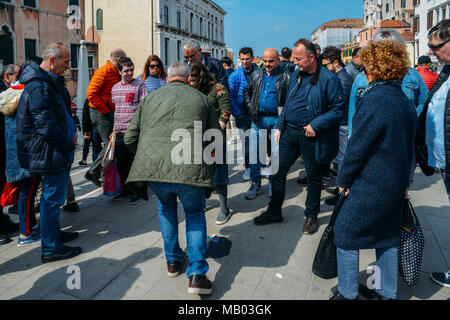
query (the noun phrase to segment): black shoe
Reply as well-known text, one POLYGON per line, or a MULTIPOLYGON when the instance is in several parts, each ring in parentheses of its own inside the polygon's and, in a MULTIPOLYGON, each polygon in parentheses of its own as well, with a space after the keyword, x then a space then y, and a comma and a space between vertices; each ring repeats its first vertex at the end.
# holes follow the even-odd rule
POLYGON ((87 161, 85 160, 81 160, 79 163, 80 166, 87 166, 87 161))
POLYGON ((131 205, 135 205, 143 201, 140 197, 136 195, 132 195, 132 197, 130 199, 129 204, 131 205))
POLYGON ((189 282, 188 293, 191 294, 205 295, 209 295, 211 294, 213 290, 211 281, 206 278, 206 276, 198 275, 199 274, 194 274, 189 278, 189 282))
POLYGON ((332 178, 332 177, 329 171, 325 172, 322 176, 322 179, 326 181, 330 181, 332 178))
POLYGON ((305 225, 304 223, 303 230, 304 234, 309 235, 311 235, 317 232, 318 227, 317 222, 317 218, 306 218, 305 225))
MULTIPOLYGON (((348 299, 343 296, 338 290, 337 292, 336 292, 329 297, 329 300, 350 300, 352 299, 348 299)), ((355 298, 357 299, 353 299, 355 300, 359 300, 359 297, 355 298)))
POLYGON ((184 260, 182 261, 168 261, 167 264, 167 272, 168 276, 172 278, 178 276, 180 273, 180 271, 184 262, 184 260))
POLYGON ((64 243, 72 241, 78 238, 79 237, 79 233, 78 232, 74 232, 60 231, 60 238, 62 243, 64 243))
POLYGON ((267 211, 265 211, 259 216, 253 219, 255 225, 264 225, 272 223, 279 223, 283 221, 283 218, 281 214, 272 214, 267 211))
POLYGON ((71 203, 69 203, 65 204, 62 208, 62 210, 70 212, 77 212, 79 211, 79 207, 77 203, 75 202, 71 203))
POLYGON ((101 182, 98 176, 97 176, 93 174, 88 171, 87 171, 84 177, 88 180, 95 184, 96 186, 101 187, 101 182))
POLYGON ((307 179, 306 177, 300 178, 300 176, 297 180, 297 183, 302 185, 306 185, 307 183, 307 179))
POLYGON ((338 204, 339 196, 335 196, 330 198, 329 198, 325 200, 325 203, 328 205, 332 206, 336 206, 337 202, 338 204))
POLYGON ((0 227, 0 234, 5 235, 19 231, 19 224, 17 223, 15 223, 9 220, 5 220, 1 222, 0 227))
POLYGON ((359 285, 359 291, 360 293, 365 299, 370 300, 396 300, 394 299, 388 298, 383 296, 378 293, 373 289, 369 289, 367 286, 360 284, 359 285))
POLYGON ((125 192, 121 192, 123 193, 118 194, 113 197, 112 198, 113 201, 118 201, 126 198, 126 196, 127 196, 125 192))
POLYGON ((3 245, 11 242, 12 240, 9 238, 4 236, 0 236, 0 245, 3 245))
POLYGON ((54 253, 47 255, 41 255, 41 259, 42 263, 46 263, 63 260, 69 259, 79 255, 82 251, 81 247, 75 247, 63 246, 63 247, 54 253))

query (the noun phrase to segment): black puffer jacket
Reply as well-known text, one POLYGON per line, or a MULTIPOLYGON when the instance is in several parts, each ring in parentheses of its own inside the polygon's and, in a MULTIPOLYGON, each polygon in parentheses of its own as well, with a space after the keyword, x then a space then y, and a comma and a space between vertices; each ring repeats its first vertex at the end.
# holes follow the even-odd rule
MULTIPOLYGON (((434 95, 448 79, 450 75, 450 65, 446 65, 439 75, 439 77, 431 89, 428 95, 427 99, 424 104, 423 110, 419 118, 419 125, 416 140, 417 141, 424 143, 425 139, 426 129, 426 120, 428 111, 428 107, 434 95)), ((447 94, 445 109, 444 134, 445 145, 446 167, 446 177, 450 179, 450 90, 447 94)))
MULTIPOLYGON (((265 67, 257 70, 252 73, 250 82, 244 90, 244 107, 250 116, 252 121, 256 124, 258 124, 259 110, 259 103, 265 70, 265 67)), ((291 74, 286 70, 280 67, 278 77, 276 81, 276 86, 278 107, 284 107, 286 102, 287 94, 289 90, 290 82, 290 78, 291 74)))
POLYGON ((70 129, 68 127, 65 102, 62 96, 64 87, 58 80, 56 75, 51 74, 40 68, 37 64, 33 63, 25 69, 19 79, 20 83, 25 84, 25 88, 19 102, 17 113, 17 140, 19 160, 21 167, 35 174, 41 174, 69 170, 72 162, 74 146, 73 140, 69 136, 70 129))

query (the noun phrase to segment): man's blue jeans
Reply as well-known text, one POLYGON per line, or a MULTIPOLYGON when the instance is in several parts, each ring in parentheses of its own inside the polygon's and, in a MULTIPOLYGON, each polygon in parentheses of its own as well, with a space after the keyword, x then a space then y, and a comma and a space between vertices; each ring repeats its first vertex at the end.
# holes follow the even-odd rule
POLYGON ((204 275, 208 272, 209 266, 206 260, 207 239, 205 214, 206 200, 206 188, 190 186, 181 184, 150 182, 149 185, 159 198, 159 218, 160 226, 164 242, 165 253, 167 261, 183 261, 186 257, 179 245, 178 236, 177 197, 179 198, 184 208, 186 219, 186 233, 187 251, 190 263, 187 270, 187 278, 195 274, 204 275))
POLYGON ((244 135, 251 127, 251 120, 249 116, 247 115, 243 115, 245 116, 241 119, 237 119, 236 117, 236 127, 242 131, 240 137, 241 141, 244 145, 244 150, 243 150, 246 169, 250 168, 249 155, 250 141, 249 137, 244 135))
POLYGON ((41 233, 42 255, 48 255, 54 253, 59 250, 62 246, 60 238, 60 208, 65 202, 67 195, 68 184, 70 173, 70 171, 62 171, 43 175, 42 180, 42 195, 40 203, 40 215, 41 233))
MULTIPOLYGON (((374 274, 372 274, 373 279, 375 279, 374 288, 376 292, 385 297, 393 299, 397 299, 398 279, 398 250, 397 246, 392 248, 380 249, 376 249, 376 263, 377 267, 374 274)), ((359 250, 344 250, 337 247, 338 279, 338 290, 346 299, 356 299, 359 294, 359 250)))
MULTIPOLYGON (((253 183, 261 184, 261 160, 265 161, 264 155, 262 160, 259 151, 261 147, 261 142, 268 144, 267 143, 267 135, 270 134, 271 140, 271 156, 272 158, 276 156, 278 152, 278 145, 275 141, 274 136, 275 131, 274 129, 278 121, 278 116, 260 116, 258 121, 258 125, 252 122, 251 127, 250 156, 250 160, 251 178, 253 183), (266 130, 265 134, 259 129, 264 129, 266 130)), ((268 149, 268 145, 265 149, 267 151, 268 149)), ((273 177, 271 175, 270 179, 271 181, 273 177)))
POLYGON ((445 171, 446 170, 441 170, 442 175, 446 189, 448 194, 449 200, 450 203, 450 178, 446 178, 445 171))

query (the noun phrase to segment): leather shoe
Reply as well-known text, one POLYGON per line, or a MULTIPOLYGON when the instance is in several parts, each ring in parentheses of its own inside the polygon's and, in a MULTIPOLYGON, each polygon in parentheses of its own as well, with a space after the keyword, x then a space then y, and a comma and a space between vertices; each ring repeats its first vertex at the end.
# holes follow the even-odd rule
MULTIPOLYGON (((337 291, 329 297, 329 300, 350 300, 352 299, 348 299, 343 296, 339 291, 337 291)), ((359 300, 359 297, 355 298, 357 299, 353 299, 355 300, 359 300)))
POLYGON ((85 175, 85 178, 95 184, 96 186, 101 187, 101 183, 99 178, 95 175, 88 171, 87 171, 85 175))
POLYGON ((381 295, 374 290, 375 289, 370 289, 366 286, 361 284, 359 284, 359 291, 360 293, 365 299, 370 300, 396 300, 381 295))
POLYGON ((75 247, 63 246, 63 247, 54 253, 47 255, 42 255, 41 258, 42 263, 46 263, 63 260, 69 259, 79 255, 82 251, 81 247, 75 247))
POLYGON ((3 245, 11 242, 12 240, 10 238, 2 236, 0 236, 0 245, 3 245))
POLYGON ((259 225, 259 226, 268 224, 273 223, 279 223, 283 221, 283 218, 281 214, 274 214, 270 213, 267 211, 265 211, 259 216, 253 219, 255 225, 259 225))
POLYGON ((60 238, 62 243, 64 243, 72 241, 78 238, 79 237, 79 233, 78 232, 74 232, 60 231, 60 238))
POLYGON ((180 273, 181 268, 184 262, 184 260, 182 261, 168 261, 167 264, 167 273, 169 277, 173 278, 179 275, 180 273))
POLYGON ((311 218, 306 218, 305 225, 304 223, 303 230, 304 234, 311 235, 317 232, 317 219, 311 218))

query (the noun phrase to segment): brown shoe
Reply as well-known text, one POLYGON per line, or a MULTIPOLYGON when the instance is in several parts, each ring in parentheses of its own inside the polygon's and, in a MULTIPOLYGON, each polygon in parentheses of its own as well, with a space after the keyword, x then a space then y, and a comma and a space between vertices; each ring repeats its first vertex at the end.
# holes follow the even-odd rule
POLYGON ((185 261, 168 261, 167 264, 167 273, 169 277, 173 278, 179 275, 180 273, 181 268, 184 262, 185 261))
POLYGON ((304 234, 311 235, 317 232, 317 227, 318 227, 317 223, 317 219, 311 218, 306 218, 306 220, 303 229, 304 234))
POLYGON ((205 295, 209 295, 212 293, 213 289, 211 281, 206 278, 206 276, 203 276, 198 274, 194 274, 189 278, 189 282, 188 293, 191 294, 205 295))

